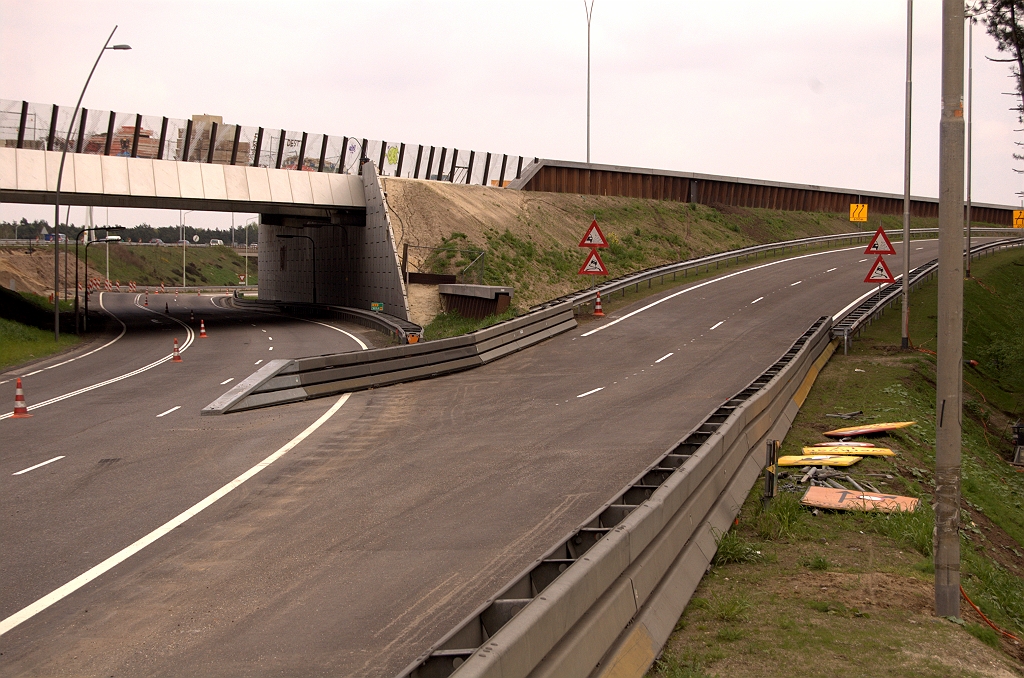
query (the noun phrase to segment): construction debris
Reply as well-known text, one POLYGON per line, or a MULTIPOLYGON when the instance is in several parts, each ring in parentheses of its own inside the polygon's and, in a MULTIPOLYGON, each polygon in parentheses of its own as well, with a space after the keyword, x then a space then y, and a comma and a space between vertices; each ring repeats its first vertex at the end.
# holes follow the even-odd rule
POLYGON ((778 459, 778 466, 805 466, 809 465, 822 466, 850 466, 860 461, 861 457, 859 456, 821 454, 817 455, 805 456, 783 456, 778 459))
POLYGON ((843 413, 827 414, 825 415, 826 417, 837 418, 848 420, 863 414, 863 411, 856 411, 854 412, 843 413))
POLYGON ((866 442, 850 441, 845 439, 838 441, 833 441, 814 443, 811 447, 835 447, 839 446, 848 447, 874 447, 874 443, 866 442))
MULTIPOLYGON (((851 456, 893 456, 896 454, 892 450, 887 448, 873 447, 867 448, 859 446, 835 446, 828 449, 828 454, 844 455, 851 456)), ((819 455, 823 453, 822 448, 816 447, 806 447, 802 448, 802 455, 819 455)))
POLYGON ((803 505, 813 507, 838 510, 877 511, 888 513, 899 511, 915 511, 920 503, 918 499, 904 496, 876 493, 868 493, 861 490, 849 490, 835 485, 828 487, 813 486, 808 488, 801 501, 803 505))
POLYGON ((825 432, 825 436, 842 438, 886 432, 911 426, 916 424, 915 420, 904 422, 886 422, 843 428, 825 432))

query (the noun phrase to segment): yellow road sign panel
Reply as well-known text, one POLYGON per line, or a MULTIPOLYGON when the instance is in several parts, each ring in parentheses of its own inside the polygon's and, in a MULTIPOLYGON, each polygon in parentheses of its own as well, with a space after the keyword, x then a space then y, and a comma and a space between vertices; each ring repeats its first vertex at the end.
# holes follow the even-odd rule
POLYGON ((861 456, 833 455, 819 455, 797 456, 783 456, 778 459, 778 466, 850 466, 860 461, 861 456))
POLYGON ((803 455, 812 455, 831 454, 847 456, 894 456, 895 453, 890 449, 878 447, 839 446, 825 448, 819 447, 805 447, 801 450, 803 455))
POLYGON ((850 222, 868 222, 868 205, 864 204, 850 203, 850 222))
POLYGON ((1013 210, 1013 228, 1024 228, 1024 210, 1013 210))

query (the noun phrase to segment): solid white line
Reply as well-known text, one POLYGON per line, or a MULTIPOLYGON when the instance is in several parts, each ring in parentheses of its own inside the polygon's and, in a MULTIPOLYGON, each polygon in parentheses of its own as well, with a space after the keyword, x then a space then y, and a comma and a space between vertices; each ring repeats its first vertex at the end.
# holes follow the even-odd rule
POLYGON ((225 385, 234 380, 233 376, 232 378, 229 378, 224 381, 220 382, 221 385, 225 385))
POLYGON ((837 270, 837 267, 829 269, 825 272, 831 272, 837 270))
POLYGON ((160 414, 156 415, 157 418, 160 418, 177 410, 180 409, 180 405, 171 408, 160 414))
POLYGON ((75 361, 93 354, 106 348, 115 343, 125 335, 126 331, 126 324, 124 323, 112 313, 103 306, 103 296, 106 292, 101 292, 99 298, 100 306, 102 310, 110 315, 122 325, 122 329, 119 335, 109 342, 97 348, 78 356, 44 368, 46 370, 53 369, 75 361))
MULTIPOLYGON (((833 320, 839 319, 848 311, 873 294, 876 294, 878 290, 876 288, 862 295, 853 301, 838 312, 833 315, 833 320)), ((903 274, 896 275, 894 280, 898 281, 902 279, 903 274)))
POLYGON ((594 334, 678 296, 692 291, 730 278, 735 276, 742 275, 768 267, 790 262, 806 258, 859 249, 859 246, 834 250, 828 250, 770 262, 731 273, 696 284, 659 299, 638 309, 580 335, 583 338, 594 334))
POLYGON ((762 297, 759 297, 751 302, 751 304, 755 304, 764 299, 763 295, 762 297))
POLYGON ((580 398, 585 397, 592 394, 602 390, 605 388, 603 387, 599 387, 587 392, 578 395, 575 397, 580 398))
POLYGON ((7 379, 9 380, 0 381, 0 385, 4 384, 9 382, 11 380, 7 379))
POLYGON ((672 351, 664 356, 655 361, 656 364, 661 362, 663 361, 674 354, 672 351))
POLYGON ((796 282, 791 284, 790 286, 795 286, 801 284, 802 281, 798 281, 796 282))
POLYGON ((713 330, 715 329, 724 323, 726 321, 720 321, 710 328, 708 329, 713 330))
POLYGON ((21 376, 23 377, 21 378, 26 378, 30 376, 32 376, 39 373, 43 371, 43 369, 41 369, 29 373, 21 376))
POLYGON ((16 472, 11 475, 20 475, 41 467, 61 459, 65 458, 64 455, 61 455, 35 465, 17 472, 16 472))
MULTIPOLYGON (((50 405, 128 378, 149 370, 172 359, 172 353, 168 355, 156 361, 131 372, 113 378, 34 404, 27 407, 29 411, 50 405)), ((179 349, 179 353, 184 353, 194 340, 195 334, 188 325, 172 317, 172 319, 186 329, 186 339, 179 349)), ((163 315, 139 305, 137 297, 134 304, 142 309, 158 315, 163 315)), ((10 418, 14 412, 10 412, 0 415, 0 420, 10 418)))
POLYGON ((0 635, 4 634, 108 571, 189 520, 222 498, 283 456, 315 431, 327 421, 338 411, 351 395, 346 393, 323 415, 293 439, 262 461, 215 492, 169 521, 120 551, 85 572, 74 579, 0 622, 0 635))
POLYGON ((361 348, 361 350, 368 350, 368 346, 356 336, 342 329, 326 323, 304 319, 301 319, 314 324, 320 325, 344 334, 356 342, 361 348))

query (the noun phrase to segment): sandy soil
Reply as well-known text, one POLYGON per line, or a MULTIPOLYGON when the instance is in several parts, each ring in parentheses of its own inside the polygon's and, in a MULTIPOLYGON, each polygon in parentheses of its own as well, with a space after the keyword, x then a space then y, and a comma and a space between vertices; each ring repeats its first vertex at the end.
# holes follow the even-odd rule
MULTIPOLYGON (((13 279, 15 289, 20 292, 29 292, 47 297, 53 290, 53 250, 18 247, 0 248, 0 285, 10 290, 13 279)), ((75 256, 72 248, 67 260, 68 272, 70 278, 69 291, 74 285, 74 272, 75 256)), ((63 293, 64 265, 64 256, 61 252, 60 271, 63 293)), ((86 279, 84 265, 79 270, 80 281, 86 279)), ((90 265, 91 276, 101 276, 100 272, 90 265)))

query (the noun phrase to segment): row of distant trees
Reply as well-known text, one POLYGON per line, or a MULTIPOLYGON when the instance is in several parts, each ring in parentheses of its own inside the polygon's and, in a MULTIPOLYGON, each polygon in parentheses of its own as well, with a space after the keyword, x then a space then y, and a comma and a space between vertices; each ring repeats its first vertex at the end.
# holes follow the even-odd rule
MULTIPOLYGON (((156 237, 166 243, 180 242, 181 229, 177 226, 154 227, 144 223, 115 233, 125 240, 129 239, 133 242, 148 242, 156 237)), ((16 222, 0 221, 0 239, 27 238, 39 238, 43 232, 51 233, 50 223, 44 219, 31 221, 23 218, 16 222)), ((185 239, 191 244, 193 236, 199 235, 199 243, 208 244, 211 239, 221 239, 226 245, 232 242, 232 231, 228 229, 198 229, 186 225, 184 232, 185 239)), ((235 244, 244 244, 246 240, 246 228, 248 229, 248 243, 256 243, 258 239, 258 227, 254 224, 250 224, 246 227, 238 226, 233 230, 235 244)), ((69 224, 60 224, 57 231, 73 239, 85 225, 69 224)), ((105 234, 99 230, 100 237, 105 234)))

